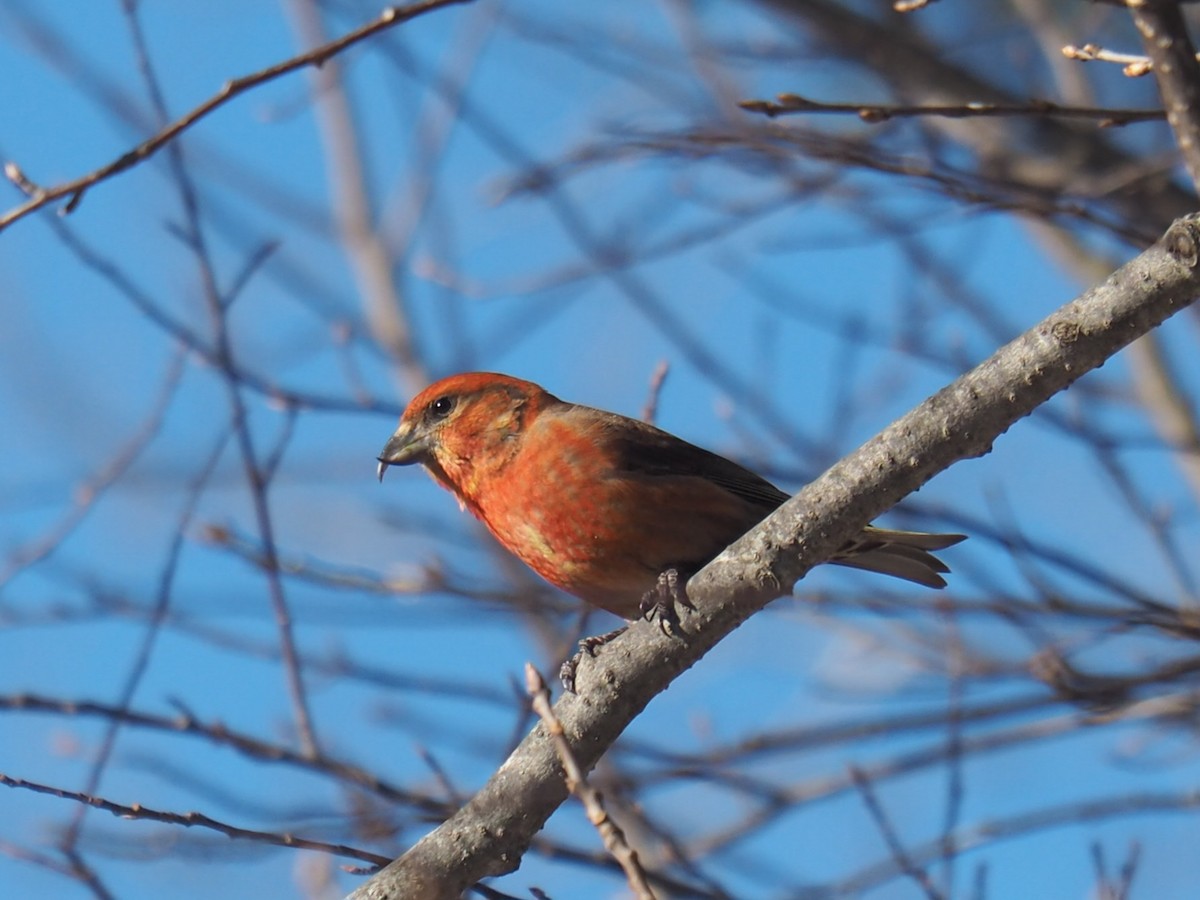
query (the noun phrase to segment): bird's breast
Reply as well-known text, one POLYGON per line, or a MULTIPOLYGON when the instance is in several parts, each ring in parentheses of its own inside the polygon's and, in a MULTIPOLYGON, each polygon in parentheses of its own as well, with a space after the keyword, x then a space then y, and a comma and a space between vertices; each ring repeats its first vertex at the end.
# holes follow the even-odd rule
POLYGON ((632 473, 605 451, 604 435, 565 423, 544 427, 526 438, 521 450, 496 478, 480 492, 479 515, 500 542, 549 582, 590 603, 630 618, 635 617, 642 594, 653 587, 659 573, 670 567, 696 570, 762 517, 762 513, 706 479, 685 475, 632 473))
POLYGON ((549 580, 561 586, 570 573, 588 564, 598 545, 610 537, 614 523, 609 490, 602 475, 603 466, 595 460, 597 449, 583 437, 565 428, 556 430, 544 440, 530 443, 517 454, 499 477, 479 493, 483 518, 501 542, 549 580))

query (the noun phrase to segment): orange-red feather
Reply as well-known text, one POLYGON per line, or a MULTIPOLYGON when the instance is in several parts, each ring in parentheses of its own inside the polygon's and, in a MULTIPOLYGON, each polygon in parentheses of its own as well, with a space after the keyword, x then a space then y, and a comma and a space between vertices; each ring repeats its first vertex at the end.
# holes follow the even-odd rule
MULTIPOLYGON (((780 505, 788 496, 751 471, 642 422, 592 408, 565 403, 531 382, 493 373, 467 373, 442 379, 413 398, 380 459, 380 466, 420 462, 492 531, 498 540, 546 580, 589 603, 628 618, 636 617, 643 594, 654 587, 659 574, 670 567, 690 575, 780 505)), ((928 552, 957 542, 962 536, 867 530, 834 561, 941 587, 945 566, 928 552)))

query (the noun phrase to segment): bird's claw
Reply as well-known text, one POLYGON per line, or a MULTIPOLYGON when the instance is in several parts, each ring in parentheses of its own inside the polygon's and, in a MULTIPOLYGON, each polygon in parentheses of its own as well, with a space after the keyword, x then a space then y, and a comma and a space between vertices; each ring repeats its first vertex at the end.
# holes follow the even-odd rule
MULTIPOLYGON (((673 567, 661 572, 655 585, 644 594, 639 606, 640 615, 650 622, 657 617, 660 629, 669 637, 686 638, 686 633, 682 627, 676 605, 692 610, 696 610, 686 593, 687 578, 673 567)), ((575 678, 579 666, 584 656, 594 657, 597 649, 624 633, 629 626, 623 626, 608 633, 584 638, 578 642, 578 651, 561 665, 558 678, 567 693, 576 693, 575 678)))
POLYGON ((583 638, 578 643, 578 651, 570 658, 562 663, 559 672, 559 679, 565 691, 569 693, 576 693, 575 686, 575 676, 580 662, 585 654, 589 657, 594 657, 597 649, 624 633, 628 626, 623 626, 603 634, 583 638))
POLYGON ((559 679, 565 692, 573 694, 576 694, 575 681, 576 672, 583 652, 581 650, 561 664, 559 672, 559 679))
POLYGON ((647 621, 651 621, 657 616, 659 625, 664 634, 670 637, 687 637, 680 623, 677 605, 692 610, 696 610, 686 592, 686 580, 677 569, 672 567, 659 574, 655 587, 646 592, 641 601, 640 612, 647 621))

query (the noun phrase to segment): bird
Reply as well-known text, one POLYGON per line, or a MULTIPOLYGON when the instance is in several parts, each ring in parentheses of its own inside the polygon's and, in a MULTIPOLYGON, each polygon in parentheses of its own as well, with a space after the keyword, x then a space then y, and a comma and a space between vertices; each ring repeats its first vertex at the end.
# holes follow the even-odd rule
MULTIPOLYGON (((685 587, 688 578, 786 501, 790 495, 747 468, 638 419, 562 400, 538 385, 506 374, 467 371, 440 379, 413 397, 378 458, 379 481, 389 467, 419 464, 456 497, 461 507, 477 517, 503 546, 551 584, 589 604, 628 620, 657 617, 665 632, 680 633, 676 604, 691 607, 685 587)), ((897 577, 930 588, 944 588, 949 568, 932 553, 960 542, 965 535, 892 530, 868 525, 827 562, 897 577)), ((623 629, 580 642, 589 654, 623 629)))

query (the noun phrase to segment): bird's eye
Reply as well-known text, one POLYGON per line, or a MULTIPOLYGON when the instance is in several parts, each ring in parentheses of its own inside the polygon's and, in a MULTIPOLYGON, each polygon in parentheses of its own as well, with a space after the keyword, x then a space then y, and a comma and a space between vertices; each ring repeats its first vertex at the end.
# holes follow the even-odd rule
POLYGON ((434 419, 441 419, 446 417, 453 409, 455 405, 455 399, 450 396, 441 396, 433 401, 428 408, 430 417, 434 419))

